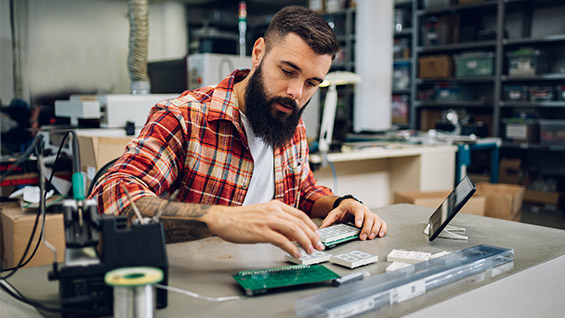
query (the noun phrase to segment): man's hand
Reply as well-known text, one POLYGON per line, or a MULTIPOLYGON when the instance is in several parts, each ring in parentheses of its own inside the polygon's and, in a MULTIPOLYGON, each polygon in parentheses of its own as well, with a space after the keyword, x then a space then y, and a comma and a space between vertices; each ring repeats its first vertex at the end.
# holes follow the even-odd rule
POLYGON ((316 224, 303 212, 277 200, 273 200, 269 202, 241 207, 235 207, 213 206, 202 219, 207 225, 210 231, 225 240, 236 243, 271 243, 281 248, 295 257, 300 258, 299 249, 291 242, 296 241, 308 254, 314 253, 314 249, 323 250, 324 246, 320 241, 316 224))
POLYGON ((355 220, 354 223, 358 228, 361 228, 360 238, 361 240, 372 239, 386 235, 387 229, 387 223, 378 216, 372 212, 363 204, 353 199, 346 199, 341 202, 338 207, 329 212, 321 224, 320 229, 331 225, 335 223, 343 223, 355 220))

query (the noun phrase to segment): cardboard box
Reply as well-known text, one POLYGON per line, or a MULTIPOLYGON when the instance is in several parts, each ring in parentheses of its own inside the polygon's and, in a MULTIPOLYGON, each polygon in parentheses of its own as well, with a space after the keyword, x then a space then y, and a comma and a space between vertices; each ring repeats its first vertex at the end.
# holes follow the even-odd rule
MULTIPOLYGON (((10 203, 2 204, 1 211, 1 230, 0 244, 2 260, 5 268, 11 268, 17 265, 24 252, 30 237, 36 217, 36 212, 23 212, 17 203, 10 203)), ((62 214, 47 214, 45 222, 45 239, 55 247, 57 252, 57 262, 63 262, 64 258, 65 246, 64 227, 62 214)), ((41 243, 35 255, 25 267, 29 267, 50 264, 54 261, 54 254, 45 246, 41 243)), ((39 223, 29 251, 26 257, 30 256, 40 236, 40 223, 39 223)))
POLYGON ((539 191, 525 190, 524 201, 533 204, 548 205, 552 205, 558 207, 561 193, 557 192, 541 192, 539 191))
POLYGON ((519 159, 515 159, 501 158, 499 166, 499 183, 520 184, 521 182, 521 167, 522 161, 519 159))
POLYGON ((519 220, 521 216, 520 213, 522 204, 524 197, 525 189, 523 186, 507 184, 478 183, 476 186, 477 188, 477 194, 486 197, 485 216, 509 220, 519 220))
MULTIPOLYGON (((406 192, 394 192, 394 203, 407 203, 419 206, 428 207, 435 209, 437 209, 440 205, 447 197, 451 191, 420 192, 414 191, 408 191, 406 192)), ((463 207, 460 212, 469 214, 480 215, 484 215, 486 199, 482 196, 475 194, 471 198, 463 207)))
MULTIPOLYGON (((98 170, 107 163, 123 155, 124 152, 127 145, 135 136, 125 136, 125 133, 121 132, 123 136, 104 136, 98 135, 94 132, 90 135, 83 133, 79 133, 78 136, 80 150, 81 164, 81 170, 86 173, 86 183, 85 187, 88 188, 92 179, 98 170)), ((103 133, 105 130, 101 130, 103 133)))
POLYGON ((431 56, 427 56, 419 57, 418 61, 419 67, 419 78, 442 78, 451 77, 453 74, 453 63, 451 57, 447 55, 433 55, 431 56))

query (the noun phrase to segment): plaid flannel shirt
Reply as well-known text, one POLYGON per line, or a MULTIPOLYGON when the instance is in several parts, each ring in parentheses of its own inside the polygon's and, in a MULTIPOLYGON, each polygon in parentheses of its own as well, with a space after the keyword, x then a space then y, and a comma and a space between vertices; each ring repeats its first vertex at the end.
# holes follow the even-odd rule
MULTIPOLYGON (((176 200, 192 203, 239 206, 243 203, 253 172, 253 159, 249 150, 245 131, 242 125, 233 86, 248 74, 249 70, 236 70, 216 86, 187 91, 177 98, 162 101, 153 107, 140 134, 128 144, 123 155, 98 182, 90 197, 97 200, 99 209, 105 213, 121 213, 130 203, 119 184, 126 186, 134 201, 144 196, 166 197, 180 187, 176 200)), ((274 150, 275 198, 309 214, 315 201, 323 195, 333 195, 330 189, 317 185, 309 166, 306 130, 301 119, 294 135, 285 146, 274 150)))

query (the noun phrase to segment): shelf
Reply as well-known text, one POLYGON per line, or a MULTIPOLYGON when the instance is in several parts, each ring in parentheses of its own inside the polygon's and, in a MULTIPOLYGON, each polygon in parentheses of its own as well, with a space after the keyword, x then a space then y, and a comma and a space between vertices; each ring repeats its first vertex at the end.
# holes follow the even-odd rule
POLYGON ((433 8, 418 10, 417 13, 420 16, 431 15, 443 13, 453 13, 461 11, 472 10, 496 10, 497 1, 487 1, 489 2, 472 3, 457 5, 453 5, 442 7, 433 8))
POLYGON ((565 80, 565 73, 555 73, 553 74, 545 74, 529 76, 514 76, 502 75, 500 79, 504 82, 511 82, 538 81, 559 80, 565 80))
POLYGON ((521 5, 528 5, 528 4, 537 6, 536 7, 536 8, 543 7, 562 6, 563 4, 562 0, 504 0, 504 3, 508 5, 514 5, 512 4, 521 5))
POLYGON ((429 53, 447 51, 454 51, 474 49, 479 49, 490 48, 494 49, 496 45, 496 41, 476 41, 478 42, 458 43, 456 44, 442 45, 427 47, 417 47, 417 51, 420 53, 429 53))
POLYGON ((488 102, 476 101, 469 101, 447 102, 440 102, 416 101, 415 106, 420 108, 425 107, 453 108, 468 107, 493 107, 493 101, 488 102))
POLYGON ((413 31, 413 29, 411 28, 406 28, 399 32, 395 31, 393 31, 393 34, 395 38, 402 37, 407 37, 412 35, 413 31))
POLYGON ((565 101, 558 101, 538 102, 534 102, 514 101, 502 101, 499 103, 500 107, 528 107, 549 108, 561 108, 565 107, 565 101))
POLYGON ((411 63, 412 61, 412 59, 410 58, 394 58, 393 61, 393 63, 397 63, 406 62, 411 63))
POLYGON ((502 40, 503 45, 510 46, 518 45, 533 44, 549 43, 560 42, 565 42, 565 34, 554 34, 556 35, 551 35, 540 37, 533 38, 515 39, 511 40, 507 39, 502 40))
POLYGON ((565 146, 561 145, 545 145, 537 143, 520 142, 504 141, 502 145, 503 148, 513 149, 536 150, 560 151, 565 151, 565 146))
POLYGON ((446 82, 469 83, 489 83, 494 82, 495 79, 494 76, 484 76, 480 77, 465 77, 457 78, 453 77, 443 78, 437 78, 427 79, 429 78, 424 79, 420 78, 416 79, 416 84, 422 84, 440 82, 446 82))
POLYGON ((410 89, 393 89, 392 92, 393 95, 410 94, 410 89))

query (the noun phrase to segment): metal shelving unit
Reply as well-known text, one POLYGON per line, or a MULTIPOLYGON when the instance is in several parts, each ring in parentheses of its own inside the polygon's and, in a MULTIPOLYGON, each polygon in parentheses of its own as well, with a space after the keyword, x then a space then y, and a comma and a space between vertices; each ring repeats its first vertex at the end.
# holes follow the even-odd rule
MULTIPOLYGON (((427 108, 444 108, 448 107, 470 109, 480 109, 484 112, 489 110, 492 117, 492 135, 497 137, 502 135, 502 120, 506 112, 528 108, 540 109, 546 112, 555 111, 565 113, 565 101, 508 101, 504 99, 503 89, 505 85, 527 84, 532 85, 565 85, 565 73, 553 73, 528 76, 509 76, 507 72, 506 59, 506 52, 525 46, 552 48, 556 46, 565 48, 565 34, 561 33, 542 36, 538 35, 532 36, 533 11, 540 8, 565 7, 565 2, 554 0, 493 0, 489 1, 432 8, 423 8, 423 0, 414 0, 412 41, 413 49, 411 76, 410 126, 415 129, 419 127, 419 110, 427 108), (423 46, 420 39, 422 35, 419 30, 425 18, 436 15, 464 14, 471 13, 494 15, 496 22, 496 39, 470 42, 430 46, 423 46), (492 76, 480 77, 466 77, 418 78, 418 59, 422 56, 441 54, 456 54, 471 51, 485 51, 494 53, 494 71, 492 76), (421 87, 429 87, 439 82, 446 82, 461 85, 481 85, 492 90, 492 102, 448 102, 418 101, 418 92, 421 87), (507 19, 510 12, 513 18, 519 17, 522 28, 518 38, 508 36, 505 32, 507 25, 507 19)), ((534 146, 527 149, 547 149, 534 146)), ((512 145, 505 142, 505 146, 512 145)))

